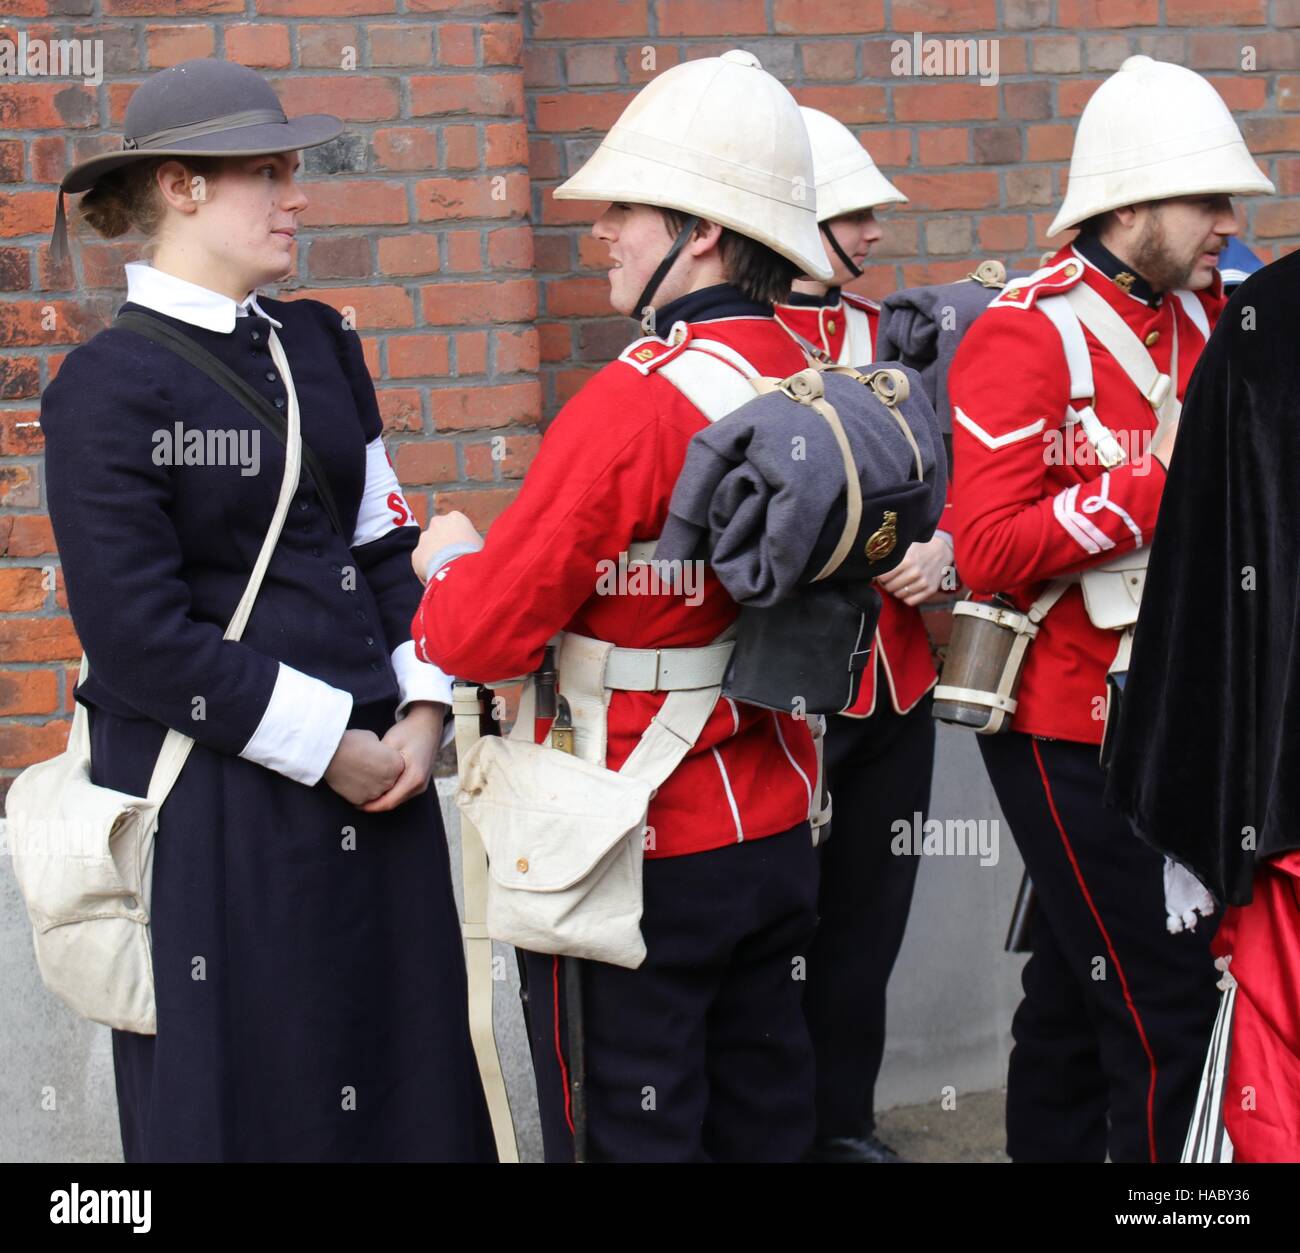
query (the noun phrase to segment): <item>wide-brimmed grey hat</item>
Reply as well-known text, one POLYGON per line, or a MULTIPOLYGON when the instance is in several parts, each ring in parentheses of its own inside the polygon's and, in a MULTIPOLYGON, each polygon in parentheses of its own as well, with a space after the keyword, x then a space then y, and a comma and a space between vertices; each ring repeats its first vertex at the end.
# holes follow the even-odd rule
POLYGON ((88 191, 103 174, 140 160, 171 156, 248 156, 301 149, 329 142, 343 130, 343 121, 330 115, 317 114, 288 119, 272 87, 258 73, 246 67, 218 59, 194 59, 160 71, 141 84, 131 98, 125 112, 123 149, 79 162, 61 181, 54 242, 56 254, 67 246, 62 194, 88 191))

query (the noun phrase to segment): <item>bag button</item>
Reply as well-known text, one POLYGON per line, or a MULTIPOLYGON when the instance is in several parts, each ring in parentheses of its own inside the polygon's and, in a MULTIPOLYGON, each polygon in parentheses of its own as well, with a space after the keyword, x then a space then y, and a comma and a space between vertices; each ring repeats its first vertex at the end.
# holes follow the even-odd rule
POLYGON ((529 869, 529 863, 527 859, 521 856, 516 863, 516 868, 519 873, 527 873, 529 869))
POLYGON ((133 897, 129 897, 125 899, 124 904, 127 909, 132 910, 137 909, 137 900, 133 897))

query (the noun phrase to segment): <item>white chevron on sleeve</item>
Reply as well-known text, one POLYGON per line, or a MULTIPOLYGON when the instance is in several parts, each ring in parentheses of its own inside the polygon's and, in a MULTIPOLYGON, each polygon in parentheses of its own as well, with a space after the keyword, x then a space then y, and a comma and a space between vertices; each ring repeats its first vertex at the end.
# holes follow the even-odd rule
POLYGON ((1041 418, 1029 425, 995 436, 984 430, 958 407, 954 408, 956 420, 989 449, 995 450, 1024 439, 1030 438, 1040 433, 1045 428, 1045 419, 1041 418))
POLYGON ((1094 554, 1116 547, 1115 541, 1092 523, 1078 507, 1078 497, 1082 484, 1076 484, 1053 497, 1053 512, 1058 522, 1076 543, 1087 553, 1094 554))

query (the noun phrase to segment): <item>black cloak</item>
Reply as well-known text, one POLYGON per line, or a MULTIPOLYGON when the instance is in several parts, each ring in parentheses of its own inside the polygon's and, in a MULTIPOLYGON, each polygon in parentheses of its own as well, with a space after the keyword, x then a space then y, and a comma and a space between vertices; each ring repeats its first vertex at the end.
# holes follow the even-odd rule
POLYGON ((1295 648, 1300 599, 1300 265, 1299 252, 1260 270, 1237 289, 1201 357, 1188 389, 1155 536, 1107 790, 1107 800, 1126 813, 1144 840, 1194 872, 1221 903, 1249 904, 1256 858, 1268 858, 1300 846, 1300 659, 1295 648))

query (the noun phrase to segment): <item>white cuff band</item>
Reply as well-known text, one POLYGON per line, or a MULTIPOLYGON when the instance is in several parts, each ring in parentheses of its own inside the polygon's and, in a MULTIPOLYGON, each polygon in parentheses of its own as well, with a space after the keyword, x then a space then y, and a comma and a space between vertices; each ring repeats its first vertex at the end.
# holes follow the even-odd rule
POLYGON ((412 701, 428 701, 441 703, 450 707, 452 698, 452 679, 435 665, 420 661, 416 654, 414 641, 407 640, 392 652, 391 659, 400 691, 399 716, 412 701))
POLYGON ((322 778, 343 736, 353 705, 352 695, 280 662, 273 692, 257 728, 239 754, 241 758, 254 762, 307 786, 314 786, 322 778))

